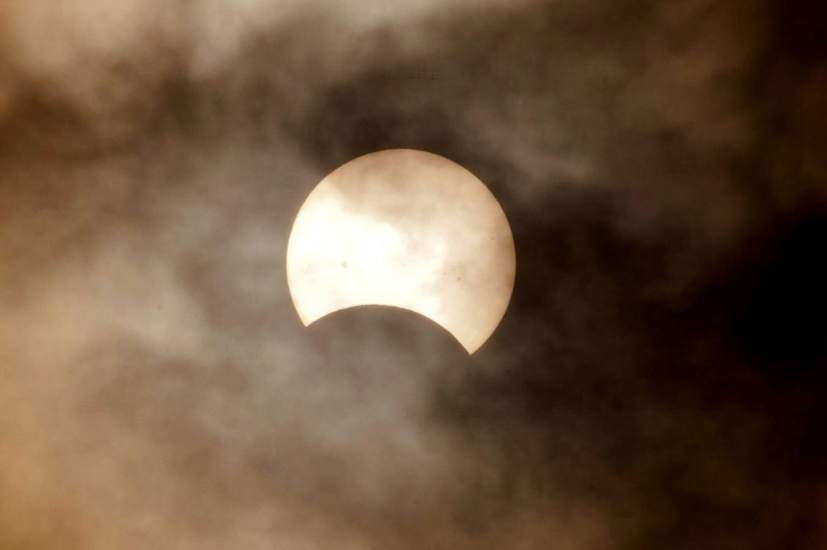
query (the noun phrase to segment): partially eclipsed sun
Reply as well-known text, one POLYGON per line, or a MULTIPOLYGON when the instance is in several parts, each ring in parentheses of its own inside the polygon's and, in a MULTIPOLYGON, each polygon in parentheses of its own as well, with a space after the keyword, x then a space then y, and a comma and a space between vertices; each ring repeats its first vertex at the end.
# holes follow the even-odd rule
POLYGON ((444 157, 416 150, 387 150, 360 157, 335 170, 312 191, 296 217, 287 248, 287 274, 291 297, 305 326, 335 311, 362 305, 385 305, 407 309, 426 316, 450 332, 469 353, 475 352, 493 333, 506 311, 514 286, 516 259, 512 232, 502 208, 486 186, 470 172, 444 157))

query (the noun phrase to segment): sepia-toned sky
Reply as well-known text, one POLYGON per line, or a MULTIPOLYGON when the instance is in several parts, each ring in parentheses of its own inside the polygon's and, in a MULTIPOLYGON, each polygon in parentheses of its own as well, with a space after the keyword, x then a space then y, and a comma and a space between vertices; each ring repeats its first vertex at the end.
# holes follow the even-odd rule
POLYGON ((827 12, 817 0, 650 1, 636 0, 189 0, 8 0, 0 5, 0 548, 17 550, 246 549, 762 550, 827 548, 827 359, 825 243, 827 239, 827 12), (390 148, 424 149, 462 164, 490 187, 510 221, 517 249, 517 281, 504 322, 484 346, 470 358, 447 331, 404 309, 369 307, 335 313, 305 329, 291 303, 285 272, 286 240, 299 207, 319 180, 359 155, 390 148))

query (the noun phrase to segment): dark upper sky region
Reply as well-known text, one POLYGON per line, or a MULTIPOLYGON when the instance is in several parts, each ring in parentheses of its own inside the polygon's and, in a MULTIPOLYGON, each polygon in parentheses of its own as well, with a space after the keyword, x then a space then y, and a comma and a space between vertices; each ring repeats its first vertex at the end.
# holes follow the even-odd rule
POLYGON ((827 548, 827 352, 824 244, 827 239, 827 48, 825 8, 816 0, 711 2, 473 0, 378 2, 218 1, 11 0, 0 8, 0 547, 18 549, 361 549, 750 550, 827 548), (416 314, 378 306, 339 312, 305 330, 290 303, 284 268, 286 239, 300 203, 325 174, 360 154, 395 147, 426 149, 460 163, 490 185, 512 223, 519 269, 512 303, 498 332, 471 358, 443 329, 416 314))

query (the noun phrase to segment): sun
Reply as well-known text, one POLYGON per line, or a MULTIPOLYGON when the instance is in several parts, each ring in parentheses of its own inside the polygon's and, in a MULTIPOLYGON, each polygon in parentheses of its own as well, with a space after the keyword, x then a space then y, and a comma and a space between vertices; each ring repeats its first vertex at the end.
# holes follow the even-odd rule
POLYGON ((477 350, 493 333, 505 313, 513 290, 516 268, 516 254, 510 225, 496 198, 478 178, 458 164, 438 155, 421 151, 401 149, 376 152, 356 159, 332 172, 311 192, 294 221, 287 249, 287 274, 292 300, 305 326, 335 311, 362 305, 385 305, 407 309, 426 316, 450 332, 470 354, 477 350))

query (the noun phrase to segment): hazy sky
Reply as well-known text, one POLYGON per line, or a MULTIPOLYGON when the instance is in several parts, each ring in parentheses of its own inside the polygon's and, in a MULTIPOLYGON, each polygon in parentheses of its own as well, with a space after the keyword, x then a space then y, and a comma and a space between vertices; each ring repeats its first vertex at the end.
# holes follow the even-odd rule
POLYGON ((309 1, 8 0, 0 4, 0 547, 25 550, 198 549, 278 549, 751 550, 827 548, 827 449, 822 426, 827 413, 826 291, 827 185, 824 126, 827 115, 827 46, 824 9, 818 1, 499 0, 309 1), (410 312, 377 308, 341 312, 305 330, 290 302, 284 265, 287 237, 302 200, 327 173, 361 154, 400 147, 428 150, 454 160, 485 181, 499 199, 514 230, 518 265, 514 298, 500 329, 472 358, 439 326, 410 312))

